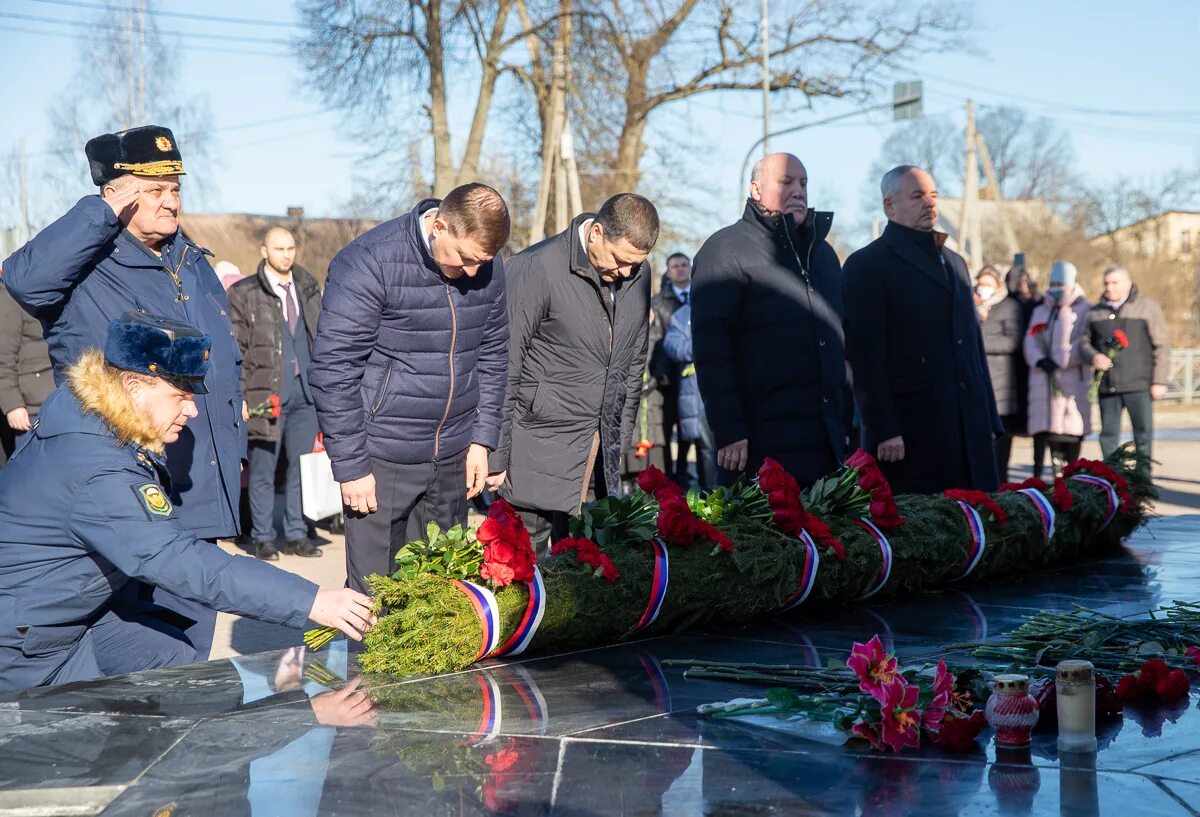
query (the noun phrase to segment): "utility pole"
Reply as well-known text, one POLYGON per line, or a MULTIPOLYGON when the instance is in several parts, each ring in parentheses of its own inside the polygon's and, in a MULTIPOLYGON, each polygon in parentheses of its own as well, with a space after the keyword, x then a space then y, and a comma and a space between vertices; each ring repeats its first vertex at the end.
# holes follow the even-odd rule
POLYGON ((979 158, 987 179, 989 188, 993 194, 991 198, 996 204, 999 219, 1010 257, 1019 251, 1019 246, 1013 229, 1008 217, 1008 212, 1004 205, 1003 195, 995 174, 995 170, 983 134, 977 131, 976 135, 979 158))
MULTIPOLYGON (((562 0, 559 30, 555 39, 550 98, 546 119, 543 123, 543 142, 542 165, 532 224, 530 228, 530 244, 535 243, 545 237, 545 224, 548 212, 550 194, 556 171, 561 175, 562 135, 566 122, 566 107, 567 55, 571 33, 571 17, 573 0, 562 0)), ((562 205, 556 208, 556 223, 561 220, 562 205)))
POLYGON ((972 275, 982 267, 981 231, 979 213, 979 190, 978 185, 979 169, 977 155, 977 139, 973 101, 967 100, 966 147, 963 194, 959 223, 959 249, 965 255, 972 275))
POLYGON ((29 219, 27 173, 25 146, 24 140, 22 138, 18 144, 18 185, 20 220, 16 246, 20 246, 29 240, 31 231, 29 219))
POLYGON ((770 58, 769 31, 769 0, 761 0, 761 62, 763 105, 763 155, 766 156, 770 151, 769 145, 770 131, 770 58))

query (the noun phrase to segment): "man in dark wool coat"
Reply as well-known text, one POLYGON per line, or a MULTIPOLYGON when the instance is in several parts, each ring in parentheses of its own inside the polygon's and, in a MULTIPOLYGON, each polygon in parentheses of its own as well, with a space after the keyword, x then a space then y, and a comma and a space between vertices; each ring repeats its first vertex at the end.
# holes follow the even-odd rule
POLYGON ((880 185, 888 223, 881 237, 846 260, 846 338, 857 400, 863 420, 863 447, 876 455, 895 492, 937 493, 950 488, 996 490, 998 481, 993 451, 993 435, 1004 432, 995 407, 967 266, 962 257, 944 247, 947 235, 934 229, 938 216, 936 186, 931 175, 917 167, 902 165, 887 172, 880 185))
POLYGON ((744 472, 752 479, 767 456, 777 461, 805 487, 833 472, 845 458, 852 405, 843 339, 843 286, 838 257, 827 241, 834 214, 808 207, 808 173, 797 156, 777 152, 764 157, 753 168, 746 207, 740 220, 710 236, 696 256, 692 309, 695 367, 707 417, 715 439, 722 483, 730 484, 744 472))

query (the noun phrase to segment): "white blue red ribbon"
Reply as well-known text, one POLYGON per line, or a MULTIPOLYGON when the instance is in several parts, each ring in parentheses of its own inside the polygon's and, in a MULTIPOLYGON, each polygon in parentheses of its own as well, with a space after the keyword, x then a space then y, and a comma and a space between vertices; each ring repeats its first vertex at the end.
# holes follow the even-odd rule
POLYGON ((493 652, 499 643, 500 631, 499 610, 494 595, 486 588, 464 580, 453 580, 454 585, 467 596, 475 612, 481 626, 482 634, 482 643, 479 651, 474 660, 478 661, 493 652))
POLYGON ((656 537, 651 542, 654 559, 653 573, 650 594, 646 608, 639 620, 626 636, 634 634, 654 623, 660 612, 668 591, 669 581, 669 558, 666 544, 656 537))
POLYGON ((548 707, 539 687, 522 664, 514 662, 497 664, 489 671, 498 673, 517 694, 524 706, 529 717, 533 733, 543 737, 546 733, 549 720, 548 707))
POLYGON ((529 597, 524 615, 515 632, 504 644, 488 655, 492 657, 520 654, 526 650, 535 635, 544 615, 546 603, 546 592, 540 569, 535 565, 533 569, 533 581, 527 583, 529 597))
POLYGON ((966 517, 971 537, 971 543, 966 563, 962 573, 958 576, 957 580, 965 579, 977 567, 983 556, 986 546, 986 532, 981 517, 975 508, 967 503, 960 500, 957 502, 966 517))
POLYGON ((481 671, 474 674, 480 688, 482 709, 480 723, 471 735, 469 740, 473 745, 494 739, 501 732, 502 720, 502 707, 499 686, 488 671, 481 671))
POLYGON ((885 535, 873 522, 865 518, 861 518, 857 521, 860 526, 874 537, 878 543, 880 548, 882 563, 881 570, 871 588, 860 598, 865 599, 873 596, 883 589, 890 577, 893 561, 893 555, 892 548, 885 535))
POLYGON ((1089 474, 1075 474, 1071 479, 1100 487, 1106 492, 1108 503, 1108 515, 1101 529, 1107 527, 1116 515, 1120 506, 1120 498, 1114 486, 1104 478, 1089 474))
POLYGON ((807 532, 802 530, 799 537, 805 546, 805 560, 800 579, 799 586, 795 593, 784 604, 778 612, 787 612, 797 607, 807 599, 814 586, 819 567, 819 551, 816 544, 807 532))
POLYGON ((1026 496, 1033 504, 1041 517, 1046 543, 1049 543, 1053 535, 1056 517, 1056 513, 1052 503, 1041 491, 1031 488, 1024 488, 1016 492, 1026 496))

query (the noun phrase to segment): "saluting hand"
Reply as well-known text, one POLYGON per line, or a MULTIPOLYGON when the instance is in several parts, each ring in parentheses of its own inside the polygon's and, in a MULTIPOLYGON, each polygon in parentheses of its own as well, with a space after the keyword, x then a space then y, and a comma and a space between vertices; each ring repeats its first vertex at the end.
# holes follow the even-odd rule
POLYGON ((110 186, 105 188, 103 198, 123 225, 127 227, 137 209, 137 204, 141 191, 138 182, 128 182, 121 185, 110 186))

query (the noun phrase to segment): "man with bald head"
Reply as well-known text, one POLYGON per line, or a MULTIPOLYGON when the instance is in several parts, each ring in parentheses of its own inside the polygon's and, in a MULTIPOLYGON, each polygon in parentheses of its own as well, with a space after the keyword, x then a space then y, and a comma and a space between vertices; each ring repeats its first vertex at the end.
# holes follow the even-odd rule
POLYGON ((260 251, 262 256, 255 275, 237 282, 228 291, 232 322, 243 354, 242 383, 245 399, 240 409, 248 431, 249 493, 252 526, 251 539, 257 559, 278 560, 274 523, 275 477, 279 456, 284 455, 287 463, 283 535, 287 552, 306 557, 321 556, 321 552, 309 538, 301 506, 299 456, 312 451, 318 428, 316 409, 307 374, 321 303, 320 287, 314 277, 295 263, 297 247, 292 231, 277 225, 266 231, 260 251))
POLYGON ((938 219, 937 187, 929 173, 911 165, 902 165, 885 173, 881 183, 882 204, 889 221, 881 237, 846 260, 846 340, 863 427, 863 447, 877 458, 896 492, 937 493, 952 488, 992 491, 999 487, 992 440, 1004 430, 996 410, 967 265, 961 256, 944 247, 947 235, 934 229, 938 219))
POLYGON ((852 407, 842 332, 842 281, 839 260, 826 240, 834 214, 809 210, 807 170, 798 158, 789 153, 765 155, 754 167, 743 218, 709 237, 695 258, 692 292, 692 328, 695 365, 702 397, 715 440, 722 481, 728 483, 745 471, 752 476, 768 456, 778 461, 804 486, 833 471, 845 456, 852 407))

